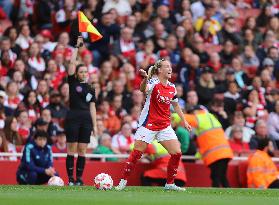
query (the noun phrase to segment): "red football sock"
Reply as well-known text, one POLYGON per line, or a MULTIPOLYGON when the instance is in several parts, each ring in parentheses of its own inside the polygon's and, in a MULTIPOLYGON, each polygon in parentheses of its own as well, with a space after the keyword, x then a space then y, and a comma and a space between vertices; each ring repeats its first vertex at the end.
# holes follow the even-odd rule
POLYGON ((130 154, 130 155, 125 165, 123 176, 123 179, 127 180, 127 179, 130 175, 131 171, 134 169, 135 165, 139 159, 140 159, 143 153, 144 152, 142 152, 138 150, 133 150, 130 154))
POLYGON ((176 178, 177 171, 179 164, 180 159, 182 154, 180 153, 176 153, 178 154, 171 154, 171 158, 169 160, 167 170, 167 184, 173 184, 174 182, 175 176, 176 178))

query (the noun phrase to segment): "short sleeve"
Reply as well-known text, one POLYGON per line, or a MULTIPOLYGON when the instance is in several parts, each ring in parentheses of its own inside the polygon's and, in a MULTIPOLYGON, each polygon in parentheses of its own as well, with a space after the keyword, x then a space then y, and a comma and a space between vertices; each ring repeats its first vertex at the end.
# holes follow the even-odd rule
POLYGON ((148 91, 147 89, 147 94, 150 94, 155 86, 155 85, 159 83, 159 79, 157 78, 152 78, 148 80, 147 85, 148 91))
POLYGON ((86 95, 86 101, 91 103, 92 102, 96 103, 94 102, 96 102, 95 89, 90 87, 88 84, 88 93, 86 95))
POLYGON ((177 91, 175 87, 174 88, 175 92, 174 90, 174 95, 172 99, 172 102, 178 102, 177 91))
POLYGON ((68 75, 68 76, 67 80, 69 84, 72 84, 75 80, 75 75, 68 75))

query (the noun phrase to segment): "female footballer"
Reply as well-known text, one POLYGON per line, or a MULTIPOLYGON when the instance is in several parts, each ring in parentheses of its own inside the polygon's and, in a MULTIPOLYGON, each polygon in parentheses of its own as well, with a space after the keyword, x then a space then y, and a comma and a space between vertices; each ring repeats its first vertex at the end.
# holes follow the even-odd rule
POLYGON ((147 95, 145 104, 140 116, 138 127, 135 136, 135 145, 125 165, 123 176, 116 188, 118 190, 123 190, 126 186, 128 177, 135 166, 136 162, 140 159, 148 144, 152 142, 155 139, 164 146, 171 156, 167 168, 167 182, 165 185, 166 190, 184 191, 185 189, 175 185, 174 181, 181 156, 180 144, 174 131, 171 127, 171 122, 170 118, 171 114, 170 109, 170 105, 172 104, 176 113, 179 115, 182 120, 183 126, 191 132, 191 127, 185 119, 182 111, 178 103, 178 100, 176 96, 176 86, 168 81, 171 77, 172 73, 172 68, 169 61, 162 59, 156 62, 155 65, 150 67, 147 74, 144 70, 140 69, 140 73, 144 78, 141 83, 140 90, 147 95))

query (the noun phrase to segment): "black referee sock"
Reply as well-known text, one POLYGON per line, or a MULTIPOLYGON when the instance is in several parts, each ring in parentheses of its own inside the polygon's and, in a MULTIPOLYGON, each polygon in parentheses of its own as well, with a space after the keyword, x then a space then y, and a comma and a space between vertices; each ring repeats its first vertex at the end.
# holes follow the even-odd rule
POLYGON ((80 179, 82 177, 85 165, 85 156, 78 156, 78 158, 76 164, 76 179, 80 179))
POLYGON ((66 162, 66 166, 68 177, 69 179, 73 179, 73 175, 74 163, 74 156, 72 155, 67 155, 66 162))

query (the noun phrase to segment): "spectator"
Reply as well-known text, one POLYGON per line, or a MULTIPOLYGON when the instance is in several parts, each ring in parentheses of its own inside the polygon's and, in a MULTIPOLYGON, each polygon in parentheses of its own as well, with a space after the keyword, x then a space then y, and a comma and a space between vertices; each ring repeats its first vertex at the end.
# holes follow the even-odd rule
POLYGON ((233 126, 230 134, 230 138, 229 142, 231 147, 233 151, 236 155, 244 153, 248 151, 249 151, 249 144, 247 142, 243 142, 243 131, 241 126, 236 126, 238 125, 234 126, 233 126))
POLYGON ((19 35, 15 42, 16 44, 20 46, 20 48, 24 50, 28 49, 30 45, 33 41, 33 40, 30 35, 31 34, 29 26, 26 24, 24 25, 22 25, 19 30, 19 35))
POLYGON ((223 129, 226 129, 229 125, 229 119, 228 115, 224 109, 224 102, 220 100, 214 99, 215 100, 211 101, 209 109, 212 114, 215 115, 215 116, 222 125, 223 129))
POLYGON ((218 72, 223 66, 221 63, 219 54, 216 52, 211 53, 209 55, 210 57, 208 62, 208 66, 212 67, 214 71, 214 72, 218 72))
POLYGON ((259 60, 256 55, 254 51, 252 46, 246 45, 244 48, 244 52, 242 56, 243 66, 246 67, 255 67, 257 68, 260 64, 259 60))
POLYGON ((252 16, 251 16, 246 19, 243 27, 243 31, 247 29, 251 29, 253 33, 254 39, 254 40, 258 46, 261 43, 262 39, 262 34, 259 29, 256 25, 256 17, 252 16))
MULTIPOLYGON (((55 135, 56 136, 57 134, 58 129, 59 131, 59 123, 63 124, 64 121, 59 122, 55 123, 52 117, 51 112, 48 108, 43 108, 41 112, 41 118, 43 123, 39 122, 44 126, 45 122, 47 123, 46 130, 49 136, 53 143, 54 142, 56 141, 55 135)), ((49 140, 48 143, 50 142, 49 140)))
POLYGON ((7 88, 6 91, 7 97, 4 103, 7 106, 13 110, 15 110, 20 102, 23 98, 23 96, 19 93, 19 89, 17 84, 15 82, 11 81, 7 84, 7 88))
POLYGON ((59 86, 59 91, 61 95, 61 102, 64 106, 69 107, 69 84, 65 82, 63 83, 59 86))
POLYGON ((109 103, 107 100, 103 100, 100 105, 98 111, 99 109, 99 113, 97 113, 101 118, 103 121, 105 127, 109 132, 109 133, 113 134, 117 133, 121 126, 121 122, 119 118, 116 115, 114 111, 110 111, 109 103))
POLYGON ((7 117, 5 120, 4 132, 7 140, 8 142, 13 144, 14 145, 18 146, 23 145, 23 141, 21 137, 19 135, 17 127, 17 121, 15 117, 7 117))
POLYGON ((199 17, 195 22, 195 30, 198 32, 200 32, 202 29, 205 23, 208 22, 208 30, 211 35, 216 35, 216 34, 220 29, 221 31, 221 26, 219 22, 213 18, 216 12, 214 6, 210 3, 208 4, 204 4, 205 8, 205 12, 204 16, 199 17))
POLYGON ((183 88, 186 93, 187 91, 191 85, 190 80, 192 80, 192 85, 196 74, 196 72, 198 76, 199 69, 195 70, 191 69, 192 68, 191 65, 192 65, 196 66, 193 68, 199 67, 200 61, 199 57, 197 55, 193 55, 193 53, 191 49, 189 48, 184 48, 182 51, 181 55, 180 62, 177 66, 176 70, 177 70, 178 79, 177 81, 183 85, 183 88))
POLYGON ((40 57, 40 52, 38 43, 35 42, 31 44, 29 50, 29 54, 28 65, 30 70, 28 71, 33 74, 37 77, 40 77, 42 72, 45 71, 45 63, 44 59, 40 57))
POLYGON ((259 99, 259 95, 257 91, 255 90, 251 90, 248 95, 248 99, 247 103, 244 104, 244 109, 243 111, 246 117, 246 126, 253 128, 255 124, 258 119, 264 118, 267 116, 267 112, 264 107, 263 104, 260 103, 259 99))
POLYGON ((24 145, 25 143, 26 145, 29 135, 30 135, 30 131, 32 122, 28 117, 28 112, 25 110, 20 110, 22 111, 18 111, 17 117, 18 125, 18 133, 22 139, 24 145))
MULTIPOLYGON (((34 138, 34 136, 37 131, 41 131, 49 133, 48 132, 48 122, 47 122, 43 119, 42 118, 38 118, 34 124, 31 130, 30 136, 29 137, 28 142, 31 142, 34 138)), ((53 135, 53 132, 51 136, 47 135, 47 143, 48 145, 52 145, 54 141, 53 137, 55 137, 55 135, 53 135)))
POLYGON ((1 110, 3 111, 2 113, 3 117, 4 115, 9 116, 11 116, 13 113, 13 109, 12 109, 6 105, 5 106, 5 101, 7 97, 6 93, 4 92, 6 91, 0 90, 0 102, 1 110))
POLYGON ((39 184, 44 184, 53 176, 57 175, 57 173, 53 167, 53 163, 51 147, 47 145, 47 139, 48 137, 46 132, 41 131, 36 133, 34 137, 34 141, 33 141, 26 146, 23 152, 23 156, 19 167, 17 173, 17 182, 20 184, 34 184, 32 185, 39 184))
POLYGON ((271 139, 276 143, 276 146, 279 150, 279 101, 275 101, 275 112, 271 112, 269 115, 267 123, 268 133, 271 139))
POLYGON ((58 130, 56 133, 56 137, 57 141, 52 145, 52 152, 55 153, 67 153, 67 151, 66 136, 64 130, 58 130))
POLYGON ((234 50, 234 45, 232 41, 228 40, 226 40, 223 45, 223 48, 219 54, 221 61, 221 63, 225 66, 231 65, 233 59, 235 55, 234 50))
POLYGON ((50 87, 49 89, 47 82, 44 80, 40 80, 38 83, 37 89, 36 90, 37 94, 37 98, 39 102, 41 107, 43 108, 47 106, 49 103, 49 91, 50 87))
POLYGON ((193 107, 197 105, 198 105, 198 96, 196 91, 192 90, 187 92, 186 105, 186 110, 188 110, 188 109, 193 107))
POLYGON ((132 11, 131 6, 129 2, 130 1, 124 0, 116 0, 118 1, 112 0, 106 0, 102 10, 102 13, 106 13, 113 9, 115 9, 116 10, 118 15, 122 17, 130 15, 132 11))
POLYGON ((205 49, 204 41, 201 37, 200 35, 196 34, 193 36, 192 45, 191 43, 192 49, 192 51, 199 56, 201 66, 205 66, 207 63, 209 59, 209 57, 205 49))
POLYGON ((208 67, 206 67, 202 69, 202 73, 196 88, 197 94, 198 94, 199 104, 206 105, 208 105, 213 97, 216 88, 215 83, 212 77, 212 72, 213 72, 212 68, 208 67))
MULTIPOLYGON (((17 55, 17 57, 19 56, 21 51, 22 51, 19 45, 16 44, 16 40, 18 36, 18 32, 16 28, 17 27, 10 26, 12 27, 7 28, 4 34, 4 36, 8 37, 10 41, 10 43, 9 43, 6 41, 7 42, 9 46, 6 48, 10 47, 10 49, 13 53, 17 55)), ((6 50, 2 48, 1 48, 1 50, 6 50)), ((2 38, 2 42, 3 44, 3 40, 2 38)))
POLYGON ((0 49, 1 47, 0 54, 0 55, 2 59, 3 52, 7 52, 8 56, 8 60, 9 66, 13 65, 18 55, 14 50, 13 52, 12 44, 11 40, 7 37, 3 36, 1 39, 1 44, 0 49))
POLYGON ((256 22, 258 27, 260 28, 264 28, 267 24, 268 26, 268 22, 269 18, 271 18, 273 14, 272 15, 271 5, 269 4, 267 4, 263 6, 261 10, 261 12, 257 18, 256 22))
MULTIPOLYGON (((227 90, 224 94, 224 108, 226 112, 230 115, 234 113, 236 111, 237 107, 240 102, 240 98, 241 98, 239 91, 239 88, 238 88, 236 83, 234 82, 229 82, 228 85, 228 92, 227 90)), ((228 71, 231 72, 234 74, 234 71, 228 71)))
MULTIPOLYGON (((97 147, 93 152, 93 154, 114 154, 113 150, 112 149, 112 142, 111 137, 107 134, 103 134, 100 138, 100 143, 97 147)), ((118 159, 116 158, 106 158, 106 161, 118 161, 118 159)))
MULTIPOLYGON (((0 132, 0 152, 11 153, 16 153, 16 149, 15 145, 7 141, 5 134, 1 129, 0 132)), ((11 156, 9 157, 0 157, 0 162, 1 160, 5 160, 16 161, 17 159, 17 157, 15 156, 11 156)))
POLYGON ((238 45, 240 45, 242 42, 241 36, 240 35, 238 31, 237 33, 236 21, 235 23, 235 18, 231 16, 224 18, 224 24, 222 30, 217 34, 219 39, 219 41, 222 45, 226 40, 229 40, 233 42, 233 44, 238 45))
POLYGON ((250 139, 249 145, 250 149, 254 150, 258 148, 259 144, 259 142, 260 140, 268 138, 268 134, 267 125, 265 121, 263 120, 258 120, 256 123, 255 128, 255 132, 256 132, 254 136, 250 139))
POLYGON ((154 35, 150 38, 153 40, 155 48, 154 47, 154 51, 155 53, 165 48, 165 39, 166 39, 168 34, 167 33, 163 24, 161 23, 157 23, 159 24, 154 25, 154 35))
POLYGON ((53 91, 50 95, 50 102, 48 106, 46 108, 50 110, 51 114, 53 120, 58 122, 58 123, 63 121, 65 118, 68 110, 62 103, 61 94, 57 91, 53 91))
POLYGON ((112 38, 115 42, 115 40, 119 39, 120 32, 120 28, 119 25, 115 24, 112 19, 112 15, 109 13, 103 13, 101 19, 96 26, 97 30, 101 33, 102 33, 103 37, 102 39, 90 45, 90 50, 94 50, 93 51, 94 66, 98 66, 100 62, 104 60, 104 56, 108 56, 110 52, 109 45, 110 47, 110 41, 112 38))
POLYGON ((225 133, 227 137, 230 137, 231 135, 231 131, 233 126, 240 126, 242 129, 243 136, 242 138, 243 142, 248 143, 249 143, 251 138, 255 133, 256 132, 252 129, 246 126, 245 125, 245 120, 242 112, 240 111, 236 111, 233 116, 232 125, 225 130, 225 133))
POLYGON ((125 124, 123 124, 121 128, 121 131, 112 137, 112 149, 114 153, 121 154, 128 154, 131 149, 131 145, 134 141, 134 137, 132 133, 131 125, 127 123, 125 124))
POLYGON ((199 18, 198 17, 204 16, 205 12, 205 7, 212 1, 208 0, 200 0, 198 1, 197 1, 191 4, 191 11, 193 14, 193 21, 197 21, 195 20, 199 18))
POLYGON ((113 54, 120 58, 123 63, 128 62, 134 65, 135 65, 135 60, 136 50, 135 43, 134 43, 132 38, 133 30, 127 27, 123 27, 125 28, 121 29, 120 39, 115 42, 113 50, 113 54))
POLYGON ((147 69, 148 67, 156 62, 157 58, 153 51, 154 51, 154 44, 152 40, 149 39, 144 42, 144 49, 141 51, 137 52, 136 57, 137 68, 147 69))
POLYGON ((26 95, 24 99, 18 106, 18 110, 26 110, 28 112, 28 116, 29 120, 31 120, 32 123, 36 121, 40 114, 40 110, 41 108, 39 102, 37 98, 37 95, 35 91, 31 90, 26 94, 26 95))

